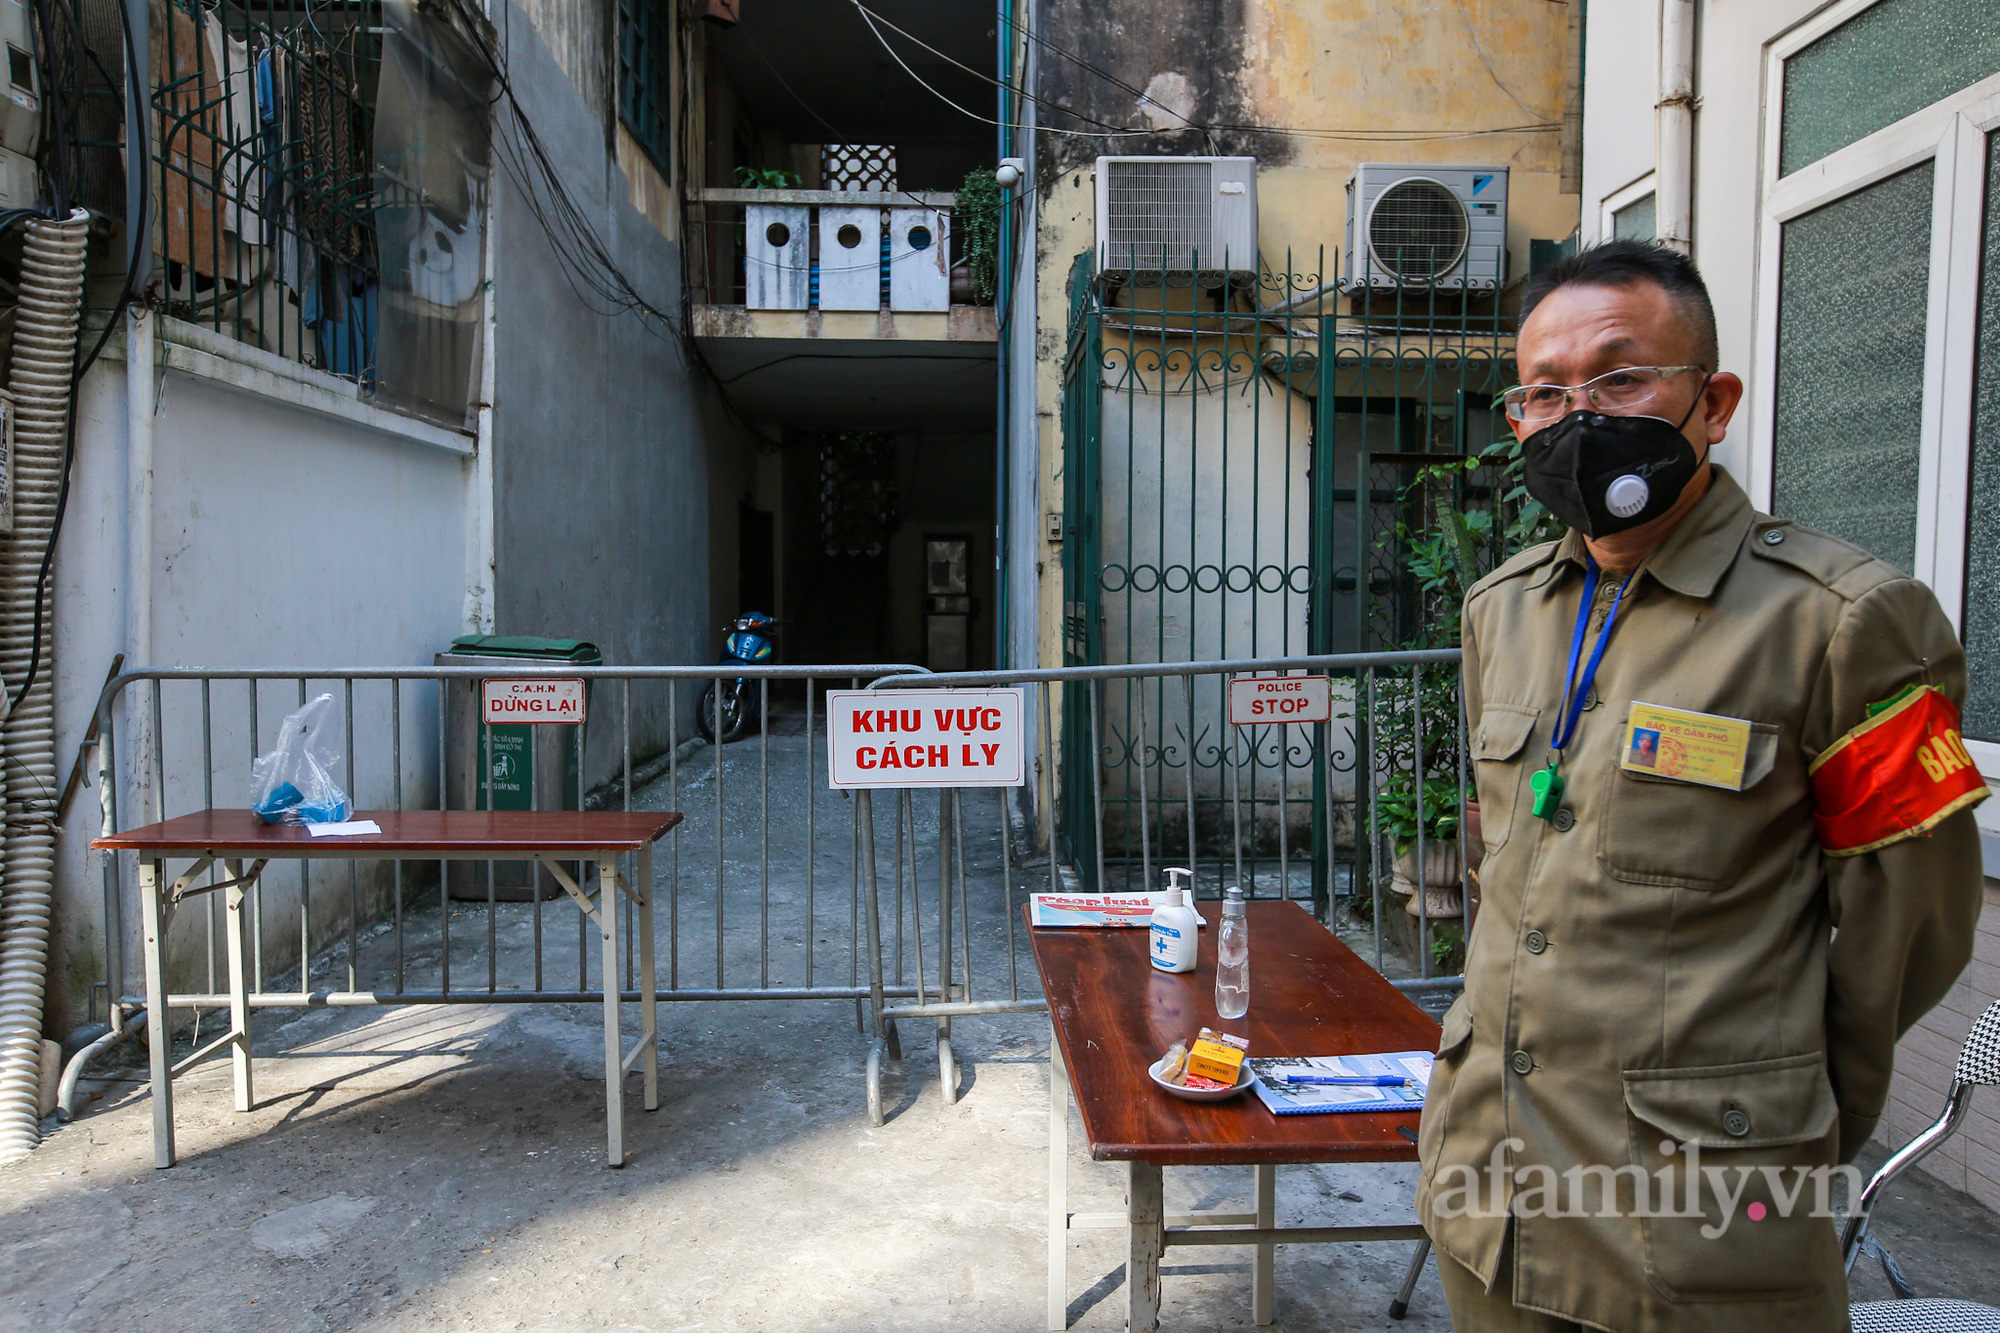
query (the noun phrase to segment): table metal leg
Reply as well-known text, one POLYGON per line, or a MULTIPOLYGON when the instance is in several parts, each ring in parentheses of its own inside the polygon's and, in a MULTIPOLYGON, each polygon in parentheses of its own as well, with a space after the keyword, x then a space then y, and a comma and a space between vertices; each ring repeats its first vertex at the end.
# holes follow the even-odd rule
POLYGON ((1389 1318, 1396 1320, 1404 1319, 1407 1315, 1409 1302, 1415 1286, 1420 1278, 1431 1248, 1430 1240, 1427 1236, 1419 1242, 1406 1272, 1404 1280, 1396 1298, 1389 1304, 1389 1318))
POLYGON ((659 1041, 657 995, 655 972, 654 905, 654 883, 651 844, 646 844, 637 853, 639 936, 639 961, 643 1054, 644 1110, 655 1111, 659 1106, 659 1041))
POLYGON ((172 1102, 171 1033, 167 1003, 167 930, 172 911, 161 902, 162 862, 144 857, 139 861, 139 884, 142 914, 151 1092, 153 1104, 153 1138, 156 1169, 174 1166, 176 1159, 172 1102))
MULTIPOLYGON (((1257 1244, 1253 1268, 1253 1321, 1259 1327, 1270 1326, 1274 1317, 1274 1271, 1275 1243, 1257 1244)), ((1275 1204, 1276 1164, 1261 1164, 1254 1167, 1255 1227, 1261 1231, 1275 1228, 1275 1204)))
POLYGON ((599 925, 601 937, 602 979, 605 1032, 607 1135, 607 1166, 614 1168, 623 1166, 622 1127, 622 1080, 621 989, 617 930, 619 890, 616 881, 616 855, 610 852, 597 855, 599 925))
POLYGON ((1067 1074, 1060 1047, 1051 1024, 1050 1041, 1048 1260, 1046 1323, 1049 1333, 1063 1333, 1067 1326, 1067 1278, 1066 1265, 1068 1220, 1066 1198, 1068 1103, 1069 1097, 1067 1074))
POLYGON ((1128 1255, 1126 1269, 1127 1333, 1157 1333, 1160 1304, 1160 1268, 1165 1246, 1165 1223, 1163 1203, 1163 1168, 1155 1163, 1132 1161, 1128 1163, 1127 1213, 1128 1255))
POLYGON ((231 1059, 234 1089, 234 1109, 239 1112, 250 1112, 255 1106, 248 992, 249 985, 245 961, 246 894, 242 861, 225 861, 225 872, 232 885, 224 890, 226 951, 230 987, 231 1059))

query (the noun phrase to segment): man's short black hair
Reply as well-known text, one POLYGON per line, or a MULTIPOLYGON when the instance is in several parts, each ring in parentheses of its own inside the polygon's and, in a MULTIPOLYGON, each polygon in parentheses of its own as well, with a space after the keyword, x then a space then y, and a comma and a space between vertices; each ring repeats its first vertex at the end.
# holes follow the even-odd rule
POLYGON ((1519 326, 1523 326, 1539 304, 1556 290, 1570 286, 1626 287, 1645 282, 1664 290, 1684 316, 1696 358, 1707 371, 1716 371, 1719 352, 1715 315, 1706 285, 1694 263, 1680 252, 1649 241, 1617 239, 1589 247, 1530 277, 1524 290, 1519 326))

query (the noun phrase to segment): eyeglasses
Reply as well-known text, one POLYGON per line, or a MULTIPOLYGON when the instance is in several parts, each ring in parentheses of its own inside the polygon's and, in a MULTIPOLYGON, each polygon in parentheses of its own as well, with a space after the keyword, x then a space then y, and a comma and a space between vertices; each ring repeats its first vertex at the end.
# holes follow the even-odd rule
POLYGON ((1508 418, 1516 422, 1539 424, 1557 420, 1574 410, 1579 399, 1588 402, 1591 409, 1612 414, 1634 414, 1652 403, 1668 380, 1684 373, 1706 370, 1700 365, 1624 367, 1575 386, 1523 385, 1507 389, 1501 395, 1508 418))

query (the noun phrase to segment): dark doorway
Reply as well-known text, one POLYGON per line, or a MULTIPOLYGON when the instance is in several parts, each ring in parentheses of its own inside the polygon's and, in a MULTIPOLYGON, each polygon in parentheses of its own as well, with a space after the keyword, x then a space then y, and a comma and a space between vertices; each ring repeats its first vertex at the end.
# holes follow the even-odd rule
POLYGON ((739 505, 738 611, 755 610, 775 615, 777 596, 775 519, 770 511, 758 509, 745 502, 739 505))

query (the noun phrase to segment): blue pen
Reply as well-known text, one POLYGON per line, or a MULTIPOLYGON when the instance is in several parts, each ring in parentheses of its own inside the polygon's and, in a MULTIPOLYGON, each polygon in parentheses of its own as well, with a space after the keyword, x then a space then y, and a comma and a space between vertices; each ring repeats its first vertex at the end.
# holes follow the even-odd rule
POLYGON ((1279 1078, 1283 1081, 1295 1084, 1365 1086, 1387 1087, 1413 1085, 1414 1079, 1398 1076, 1335 1076, 1280 1074, 1279 1078))

